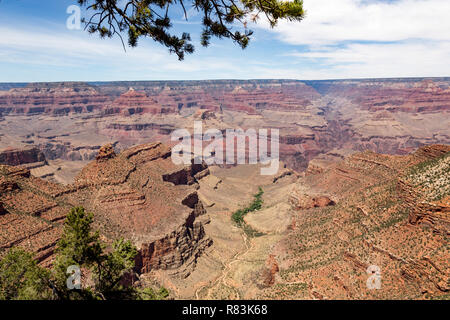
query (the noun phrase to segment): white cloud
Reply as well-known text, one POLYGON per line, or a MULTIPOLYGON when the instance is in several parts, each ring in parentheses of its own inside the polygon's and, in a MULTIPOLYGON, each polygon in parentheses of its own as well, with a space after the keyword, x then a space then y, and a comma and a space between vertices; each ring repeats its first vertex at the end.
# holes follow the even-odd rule
MULTIPOLYGON (((14 65, 21 70, 26 70, 25 66, 38 66, 50 71, 50 74, 36 75, 40 80, 47 81, 54 78, 51 73, 52 67, 60 67, 67 71, 67 78, 58 80, 73 80, 74 70, 86 70, 87 77, 78 80, 119 80, 174 79, 189 79, 208 78, 207 74, 212 70, 218 74, 226 75, 231 78, 233 71, 238 72, 231 60, 225 61, 221 58, 189 56, 189 61, 179 62, 175 55, 169 55, 167 49, 151 41, 144 41, 136 48, 128 48, 125 53, 119 38, 101 40, 95 35, 89 35, 83 31, 53 30, 48 27, 38 28, 34 26, 28 26, 17 28, 0 24, 0 63, 14 65), (92 70, 99 70, 97 78, 92 79, 92 70)), ((10 81, 15 75, 4 72, 0 74, 0 81, 10 81)))
MULTIPOLYGON (((48 29, 38 30, 30 27, 22 29, 0 26, 0 48, 0 52, 11 52, 10 61, 13 62, 21 56, 30 57, 36 56, 55 58, 63 64, 66 63, 72 64, 72 60, 77 63, 91 63, 106 59, 110 61, 122 58, 141 60, 145 59, 149 62, 161 60, 167 53, 161 49, 149 48, 144 46, 134 49, 127 49, 126 53, 118 39, 100 41, 97 36, 89 36, 79 31, 56 32, 48 29)), ((41 64, 48 64, 49 60, 41 59, 41 64)), ((32 59, 34 64, 38 59, 32 59)))
MULTIPOLYGON (((336 43, 344 41, 397 41, 416 38, 443 41, 450 41, 450 0, 401 0, 389 2, 349 0, 304 0, 304 6, 307 12, 306 18, 301 22, 293 22, 282 21, 273 31, 277 33, 280 39, 288 43, 298 45, 320 45, 336 43)), ((269 28, 267 23, 263 23, 262 27, 269 28)))
POLYGON ((307 65, 301 70, 301 78, 319 79, 324 78, 373 77, 441 76, 450 76, 450 44, 450 0, 402 0, 394 1, 324 0, 304 0, 304 5, 307 12, 306 18, 301 23, 282 22, 273 30, 263 22, 262 27, 274 33, 280 40, 293 46, 301 45, 306 47, 286 55, 294 56, 306 64, 313 62, 322 66, 309 69, 307 65))
POLYGON ((260 51, 257 58, 245 51, 230 49, 234 45, 229 41, 215 42, 207 49, 196 46, 197 51, 183 62, 178 62, 175 55, 169 55, 166 48, 148 39, 141 41, 137 48, 128 48, 125 53, 119 39, 98 40, 98 36, 89 36, 85 31, 70 31, 55 22, 31 21, 31 25, 13 26, 10 22, 0 21, 0 81, 57 80, 113 80, 255 78, 286 78, 309 79, 376 77, 429 76, 450 76, 450 18, 450 0, 399 0, 395 1, 325 0, 304 0, 307 16, 301 23, 282 22, 273 30, 262 20, 257 26, 266 29, 271 33, 255 33, 261 40, 249 45, 260 51), (275 37, 288 45, 277 45, 272 48, 266 47, 266 43, 275 37), (285 50, 284 56, 280 56, 279 50, 285 50))

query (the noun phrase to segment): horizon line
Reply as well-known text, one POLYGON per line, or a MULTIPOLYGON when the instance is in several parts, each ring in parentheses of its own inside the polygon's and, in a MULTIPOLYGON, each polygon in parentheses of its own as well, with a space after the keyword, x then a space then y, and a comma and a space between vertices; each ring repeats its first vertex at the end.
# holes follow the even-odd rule
POLYGON ((246 79, 230 78, 204 79, 175 80, 174 79, 166 80, 73 80, 51 81, 36 81, 4 82, 0 82, 0 85, 5 84, 19 85, 28 84, 49 84, 72 83, 102 84, 110 83, 145 82, 202 82, 225 81, 239 81, 243 82, 256 81, 277 81, 281 82, 292 81, 304 82, 325 81, 353 81, 376 80, 418 80, 429 79, 450 80, 450 76, 417 76, 415 77, 381 77, 343 78, 315 79, 301 79, 279 78, 250 78, 246 79))

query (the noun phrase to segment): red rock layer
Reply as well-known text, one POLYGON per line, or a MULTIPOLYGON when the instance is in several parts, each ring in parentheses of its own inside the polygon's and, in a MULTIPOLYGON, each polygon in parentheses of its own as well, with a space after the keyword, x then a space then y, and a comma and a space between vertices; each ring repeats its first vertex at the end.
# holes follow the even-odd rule
POLYGON ((353 81, 352 80, 338 81, 331 83, 326 92, 330 95, 347 98, 351 100, 362 108, 373 112, 380 111, 385 111, 393 113, 398 112, 421 113, 437 112, 450 110, 450 87, 448 81, 426 79, 422 80, 418 79, 413 81, 399 79, 373 80, 353 81))
POLYGON ((406 156, 381 155, 371 152, 357 153, 321 172, 313 173, 299 180, 299 185, 309 190, 331 194, 337 205, 320 208, 305 208, 298 210, 291 233, 279 243, 274 251, 283 278, 281 283, 302 285, 301 291, 292 292, 289 285, 273 287, 271 293, 279 298, 293 295, 313 299, 420 299, 434 297, 446 297, 450 291, 448 265, 449 254, 447 238, 450 230, 450 204, 445 199, 437 201, 428 196, 427 190, 438 191, 449 186, 448 177, 442 176, 437 170, 448 171, 450 146, 436 145, 424 147, 406 156), (369 265, 380 269, 381 285, 377 290, 368 287, 367 282, 372 273, 368 273, 369 265), (424 173, 427 177, 425 190, 421 181, 413 181, 424 173))
MULTIPOLYGON (((192 266, 199 255, 211 244, 211 240, 205 235, 203 227, 205 210, 195 191, 195 187, 184 183, 165 182, 162 177, 166 174, 196 174, 206 169, 202 164, 194 168, 173 165, 170 156, 170 148, 158 143, 134 147, 116 155, 110 146, 102 148, 97 159, 84 168, 73 185, 64 186, 47 182, 29 175, 29 171, 18 167, 0 166, 0 202, 7 212, 0 216, 1 233, 0 248, 7 249, 13 246, 22 246, 36 253, 39 261, 46 265, 51 262, 51 256, 61 231, 61 224, 70 207, 81 205, 95 214, 95 228, 99 229, 104 239, 110 242, 121 237, 132 240, 138 247, 137 267, 139 272, 147 272, 155 268, 176 269, 185 264, 192 266)), ((195 184, 196 178, 189 176, 190 185, 195 184)), ((185 275, 188 269, 182 271, 185 275)))
POLYGON ((81 83, 62 83, 54 85, 36 84, 31 84, 23 88, 17 88, 6 91, 0 91, 0 114, 22 114, 31 115, 42 114, 65 115, 71 113, 75 113, 92 112, 103 108, 110 98, 101 94, 91 86, 81 83))
POLYGON ((0 164, 4 164, 14 166, 33 163, 41 162, 45 161, 45 156, 38 148, 32 147, 31 148, 17 149, 12 148, 4 150, 0 152, 0 164))

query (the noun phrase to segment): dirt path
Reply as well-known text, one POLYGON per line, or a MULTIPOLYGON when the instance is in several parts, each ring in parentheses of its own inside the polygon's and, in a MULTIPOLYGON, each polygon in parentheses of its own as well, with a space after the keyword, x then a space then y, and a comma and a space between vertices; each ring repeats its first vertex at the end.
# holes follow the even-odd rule
POLYGON ((229 288, 235 292, 238 300, 240 298, 239 291, 233 286, 228 285, 226 280, 228 275, 231 270, 231 266, 235 263, 241 260, 242 256, 246 255, 253 247, 252 241, 246 235, 242 230, 242 235, 245 246, 244 250, 236 253, 227 263, 223 264, 223 268, 221 274, 211 283, 206 284, 199 287, 195 292, 195 296, 197 300, 200 299, 199 294, 200 291, 208 287, 207 296, 203 299, 211 299, 211 291, 222 284, 224 286, 229 288))

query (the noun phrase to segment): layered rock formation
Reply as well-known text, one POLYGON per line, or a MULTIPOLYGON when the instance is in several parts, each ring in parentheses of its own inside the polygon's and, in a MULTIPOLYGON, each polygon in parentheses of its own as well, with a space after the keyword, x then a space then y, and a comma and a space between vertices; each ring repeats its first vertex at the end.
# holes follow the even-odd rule
POLYGON ((110 99, 106 96, 99 94, 97 90, 91 86, 83 83, 57 83, 53 84, 30 84, 22 88, 14 88, 7 91, 0 91, 0 114, 15 114, 36 115, 41 114, 64 115, 72 113, 92 112, 101 108, 110 99))
POLYGON ((64 190, 64 187, 31 176, 29 170, 21 167, 15 167, 0 165, 0 203, 2 203, 3 213, 0 217, 1 232, 0 241, 0 251, 2 254, 11 247, 20 246, 36 254, 36 259, 44 265, 48 265, 49 259, 53 254, 56 243, 60 236, 62 231, 62 222, 71 205, 70 203, 60 202, 55 199, 54 195, 64 190))
POLYGON ((85 167, 75 180, 74 184, 65 186, 45 181, 31 176, 29 171, 20 167, 0 166, 0 202, 7 212, 0 216, 2 228, 0 248, 7 249, 13 246, 22 246, 36 253, 38 261, 45 265, 51 263, 52 254, 61 232, 62 221, 71 206, 83 206, 95 214, 95 226, 100 232, 105 241, 110 242, 121 237, 132 240, 139 247, 139 254, 137 258, 137 271, 144 273, 154 269, 169 269, 186 276, 195 264, 196 258, 212 243, 204 231, 203 225, 208 219, 202 203, 198 198, 194 186, 196 179, 190 176, 191 186, 182 183, 176 184, 164 181, 163 177, 166 173, 191 172, 195 174, 195 170, 173 165, 170 159, 170 148, 158 143, 134 147, 116 155, 111 145, 102 148, 96 160, 85 167))
POLYGON ((449 166, 450 146, 430 145, 404 156, 386 155, 371 152, 355 153, 318 171, 296 176, 280 174, 277 180, 258 175, 258 166, 240 166, 227 169, 214 167, 210 169, 211 175, 200 181, 200 194, 206 203, 214 203, 208 208, 212 221, 205 229, 215 242, 207 256, 201 258, 194 273, 182 282, 171 279, 166 283, 174 283, 180 298, 233 299, 413 299, 447 299, 449 290, 448 245, 450 195, 449 166), (249 204, 259 185, 264 192, 262 208, 245 216, 246 228, 240 230, 230 223, 232 212, 249 204), (377 289, 370 285, 374 270, 378 270, 382 285, 377 289))
POLYGON ((4 150, 0 152, 0 164, 15 166, 28 164, 29 165, 35 164, 42 163, 46 160, 44 155, 38 148, 34 147, 29 147, 22 149, 17 149, 9 148, 4 150))
POLYGON ((266 294, 282 297, 294 296, 317 299, 367 299, 424 298, 447 295, 450 288, 448 284, 449 279, 447 238, 450 230, 449 176, 441 173, 449 170, 450 146, 436 145, 422 148, 406 156, 381 155, 372 152, 358 153, 320 173, 311 173, 298 181, 298 186, 311 192, 332 194, 336 202, 335 206, 320 208, 293 207, 296 212, 291 233, 277 245, 273 252, 279 264, 281 277, 278 287, 266 290, 266 294), (370 289, 366 283, 371 274, 365 273, 370 266, 376 266, 381 272, 381 289, 370 289), (292 284, 301 285, 302 291, 293 293, 292 284))
POLYGON ((10 146, 17 148, 29 145, 37 146, 45 155, 48 160, 61 159, 72 161, 93 160, 100 146, 106 143, 114 143, 116 148, 122 150, 134 145, 152 141, 170 142, 170 133, 179 128, 192 129, 194 121, 202 120, 205 128, 226 129, 245 129, 278 128, 280 132, 280 158, 292 169, 305 170, 311 160, 318 158, 329 158, 338 153, 346 154, 368 149, 376 152, 394 154, 406 154, 423 145, 434 143, 450 143, 448 128, 450 124, 450 99, 449 78, 431 78, 427 79, 384 79, 320 81, 269 80, 165 81, 143 82, 27 84, 13 87, 5 85, 0 93, 0 116, 3 121, 0 130, 0 150, 10 146))
POLYGON ((348 99, 361 108, 372 112, 383 111, 390 113, 402 112, 413 113, 425 113, 449 110, 450 106, 449 102, 450 90, 448 79, 444 78, 437 78, 433 79, 382 79, 327 81, 311 81, 307 83, 323 93, 335 97, 342 97, 348 99))

